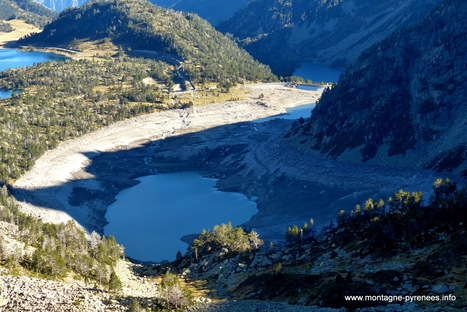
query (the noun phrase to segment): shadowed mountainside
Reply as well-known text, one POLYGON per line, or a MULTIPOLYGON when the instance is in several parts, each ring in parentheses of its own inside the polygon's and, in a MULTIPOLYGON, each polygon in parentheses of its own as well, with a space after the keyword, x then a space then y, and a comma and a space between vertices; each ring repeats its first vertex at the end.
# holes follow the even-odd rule
MULTIPOLYGON (((179 11, 194 13, 205 19, 214 25, 221 21, 227 20, 229 18, 236 12, 245 6, 250 0, 227 1, 211 0, 204 0, 200 1, 190 0, 151 0, 151 2, 162 7, 173 9, 179 11)), ((81 6, 87 2, 90 2, 87 0, 33 0, 38 3, 39 3, 52 10, 60 12, 70 7, 77 7, 81 6)))
POLYGON ((372 163, 416 166, 442 171, 452 171, 463 175, 467 175, 467 114, 465 102, 467 95, 467 44, 465 40, 467 33, 466 1, 450 0, 444 2, 440 8, 435 10, 419 25, 395 34, 364 52, 355 64, 341 76, 337 86, 324 92, 310 119, 296 123, 290 132, 291 139, 307 148, 312 148, 327 156, 344 160, 365 161, 372 163))
POLYGON ((189 12, 197 14, 208 21, 213 25, 226 20, 232 16, 236 12, 247 5, 251 0, 235 0, 237 1, 219 0, 151 0, 152 3, 179 11, 189 12))
POLYGON ((269 65, 277 75, 287 76, 291 74, 300 61, 310 61, 336 68, 343 68, 354 62, 362 51, 387 37, 394 31, 420 22, 442 0, 412 0, 408 1, 396 0, 373 1, 369 0, 342 0, 338 1, 330 0, 319 1, 299 0, 276 1, 266 0, 257 0, 251 2, 244 8, 227 21, 218 25, 218 29, 224 33, 229 33, 236 37, 244 48, 258 60, 269 65))

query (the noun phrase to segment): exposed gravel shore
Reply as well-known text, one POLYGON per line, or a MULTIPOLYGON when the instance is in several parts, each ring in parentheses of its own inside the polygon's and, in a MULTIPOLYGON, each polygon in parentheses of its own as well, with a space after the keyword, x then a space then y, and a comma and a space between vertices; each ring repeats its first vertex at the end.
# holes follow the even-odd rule
POLYGON ((85 167, 89 165, 94 156, 106 151, 128 149, 139 147, 144 143, 191 132, 195 132, 222 125, 252 120, 284 113, 286 108, 304 104, 316 102, 322 91, 307 91, 289 88, 274 84, 240 86, 250 90, 246 100, 231 102, 225 102, 215 103, 193 109, 164 111, 140 116, 122 121, 78 138, 61 143, 58 147, 47 152, 37 160, 33 168, 13 184, 16 196, 22 198, 21 191, 27 191, 28 195, 21 204, 21 209, 25 212, 40 218, 47 222, 65 222, 71 218, 71 211, 75 219, 88 230, 102 226, 102 220, 96 220, 93 214, 95 210, 105 210, 106 206, 102 207, 98 202, 93 203, 93 207, 74 207, 68 202, 72 189, 66 185, 71 181, 81 181, 83 187, 90 189, 99 189, 101 185, 96 185, 92 175, 84 171, 85 167), (34 201, 34 205, 27 203, 34 201), (61 186, 58 192, 57 186, 61 186))
POLYGON ((388 167, 358 163, 348 163, 326 159, 311 150, 301 150, 283 138, 293 122, 289 120, 277 120, 260 123, 245 122, 282 113, 289 107, 315 102, 320 95, 320 91, 307 91, 271 84, 263 85, 240 86, 251 90, 246 101, 224 102, 183 110, 174 110, 145 115, 123 121, 81 137, 61 143, 56 149, 47 152, 36 162, 35 166, 14 184, 14 195, 20 200, 23 211, 49 222, 63 222, 73 218, 88 231, 96 230, 101 233, 106 223, 105 214, 108 207, 120 191, 138 183, 135 178, 151 174, 181 171, 199 171, 206 176, 219 179, 216 186, 222 190, 238 192, 254 197, 259 211, 247 224, 259 232, 263 239, 274 241, 283 239, 285 229, 294 224, 302 224, 313 217, 316 224, 323 224, 336 216, 341 209, 349 211, 369 198, 386 200, 393 192, 402 188, 407 191, 423 191, 425 200, 429 198, 432 184, 437 178, 453 176, 414 168, 388 167))

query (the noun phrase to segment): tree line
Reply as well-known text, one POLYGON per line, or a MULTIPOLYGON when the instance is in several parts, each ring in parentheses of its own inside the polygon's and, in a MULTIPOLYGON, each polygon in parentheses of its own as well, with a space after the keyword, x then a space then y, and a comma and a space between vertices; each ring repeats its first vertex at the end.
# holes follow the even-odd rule
POLYGON ((102 236, 95 232, 91 233, 89 242, 84 232, 72 220, 64 224, 45 223, 29 215, 22 213, 19 209, 14 198, 9 195, 4 185, 0 192, 0 221, 13 225, 17 230, 15 237, 22 244, 16 244, 15 251, 8 251, 7 242, 3 236, 0 237, 0 264, 11 266, 19 265, 28 270, 44 277, 61 278, 65 277, 70 271, 83 277, 88 281, 94 281, 107 286, 112 290, 118 290, 122 285, 113 269, 118 259, 124 258, 124 247, 118 244, 113 236, 102 236))

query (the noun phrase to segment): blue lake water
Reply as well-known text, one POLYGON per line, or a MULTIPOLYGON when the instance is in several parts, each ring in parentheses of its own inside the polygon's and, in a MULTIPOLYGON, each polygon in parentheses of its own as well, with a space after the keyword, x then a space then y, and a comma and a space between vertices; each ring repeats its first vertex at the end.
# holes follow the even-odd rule
MULTIPOLYGON (((104 235, 114 235, 117 241, 126 247, 125 254, 135 260, 158 262, 165 260, 173 261, 178 251, 185 253, 188 245, 179 239, 186 235, 200 233, 203 229, 210 230, 215 225, 230 222, 235 226, 245 223, 257 212, 256 203, 240 193, 222 192, 215 188, 216 180, 202 177, 198 172, 177 172, 179 173, 162 174, 137 178, 141 183, 119 193, 116 197, 116 202, 109 206, 105 217, 109 223, 104 228, 104 235)), ((294 119, 309 117, 316 103, 311 103, 288 109, 286 114, 260 119, 252 122, 263 122, 277 118, 294 119)))
POLYGON ((314 91, 319 91, 324 89, 324 87, 315 85, 298 85, 297 88, 298 89, 314 91))
POLYGON ((339 78, 342 71, 331 68, 326 67, 309 62, 302 62, 300 67, 296 69, 293 75, 304 78, 306 80, 308 79, 314 82, 337 82, 339 78))
POLYGON ((309 118, 311 116, 311 112, 314 108, 316 105, 316 103, 311 103, 307 104, 301 105, 287 109, 285 114, 278 115, 259 119, 258 119, 253 122, 265 122, 276 119, 298 119, 301 117, 305 118, 309 118))
MULTIPOLYGON (((20 51, 12 49, 0 49, 0 71, 10 68, 10 69, 34 65, 36 63, 45 62, 50 60, 55 61, 59 61, 67 59, 65 56, 59 55, 53 53, 49 53, 32 51, 20 51)), ((0 98, 3 98, 11 96, 12 90, 0 90, 0 98)))
POLYGON ((281 118, 286 119, 297 119, 301 117, 306 118, 310 117, 312 111, 316 105, 316 103, 312 103, 308 104, 302 105, 287 109, 287 113, 283 115, 281 115, 281 118))
POLYGON ((138 260, 158 262, 164 260, 174 261, 177 251, 185 253, 188 245, 179 239, 185 235, 199 233, 204 229, 212 229, 214 225, 231 222, 233 226, 239 225, 249 221, 252 216, 257 213, 256 203, 240 193, 222 192, 214 188, 216 180, 205 178, 195 172, 177 172, 179 173, 161 174, 137 178, 141 183, 119 193, 116 198, 116 202, 109 206, 105 217, 109 223, 104 229, 104 235, 114 235, 117 241, 126 247, 125 254, 130 257, 138 260))
POLYGON ((1 90, 0 88, 0 98, 5 98, 10 97, 13 91, 11 90, 1 90))

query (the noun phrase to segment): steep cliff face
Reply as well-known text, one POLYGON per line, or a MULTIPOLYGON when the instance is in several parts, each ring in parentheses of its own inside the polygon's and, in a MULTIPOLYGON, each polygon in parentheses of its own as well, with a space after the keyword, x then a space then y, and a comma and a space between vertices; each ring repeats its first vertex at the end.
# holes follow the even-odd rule
POLYGON ((270 65, 277 74, 284 75, 291 74, 297 63, 301 61, 311 61, 329 66, 342 68, 354 62, 363 50, 380 41, 399 28, 417 24, 442 0, 384 0, 380 1, 358 0, 327 0, 317 1, 295 0, 257 0, 250 3, 226 22, 219 25, 218 29, 225 33, 230 33, 237 37, 246 50, 260 61, 270 65))
POLYGON ((467 3, 461 0, 447 0, 421 23, 415 27, 396 33, 363 53, 355 64, 341 76, 337 86, 325 92, 312 114, 311 118, 301 123, 297 122, 289 134, 291 138, 328 156, 351 160, 357 160, 389 164, 415 165, 441 171, 453 171, 467 175, 467 106, 465 102, 467 98, 467 3))

